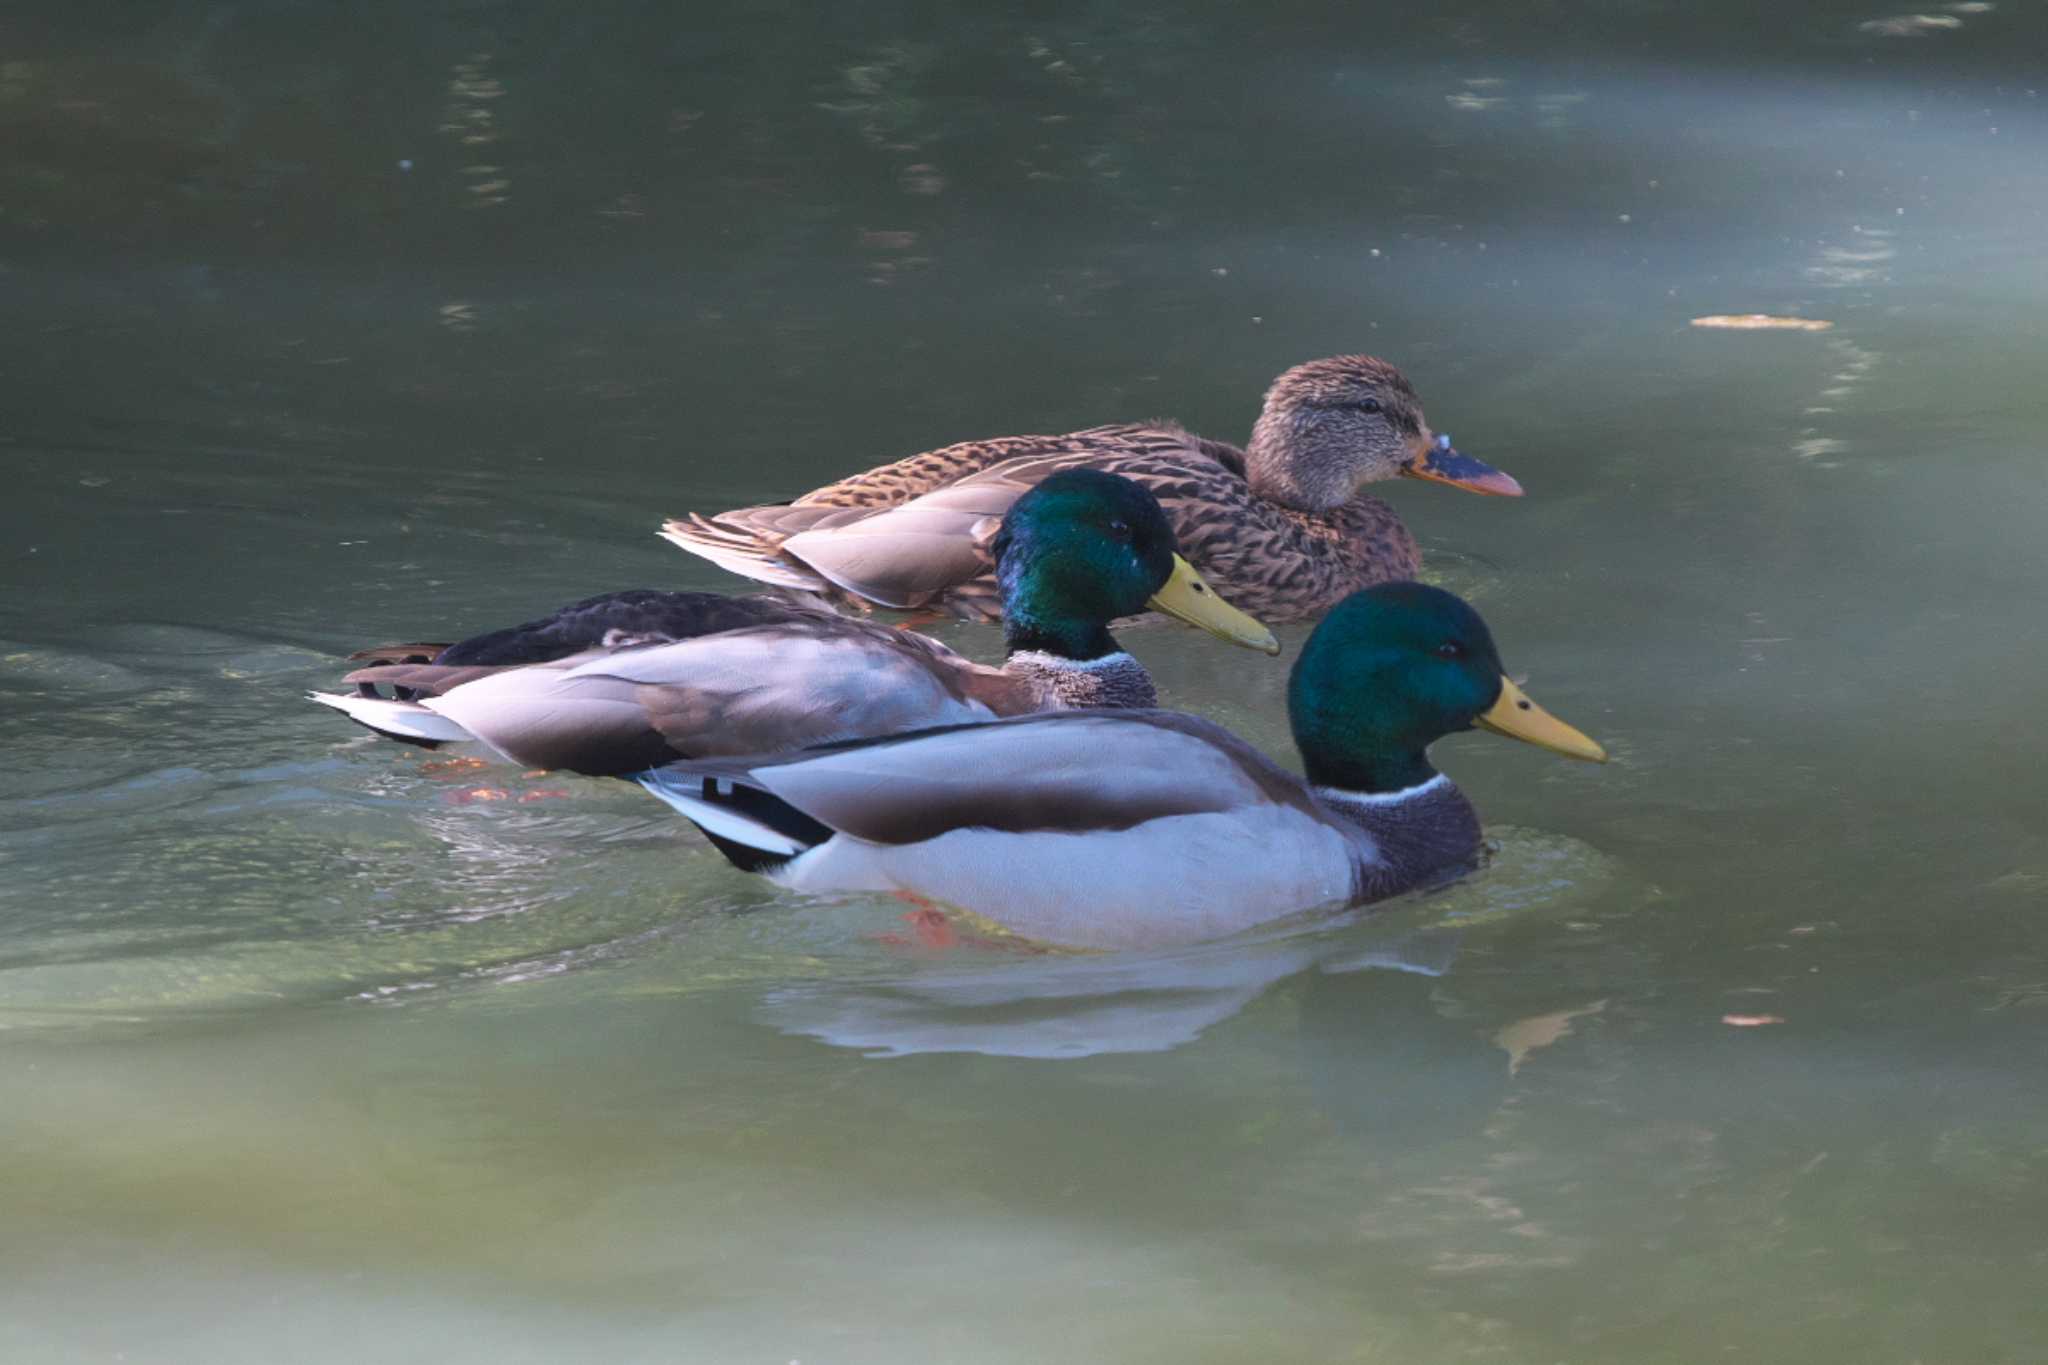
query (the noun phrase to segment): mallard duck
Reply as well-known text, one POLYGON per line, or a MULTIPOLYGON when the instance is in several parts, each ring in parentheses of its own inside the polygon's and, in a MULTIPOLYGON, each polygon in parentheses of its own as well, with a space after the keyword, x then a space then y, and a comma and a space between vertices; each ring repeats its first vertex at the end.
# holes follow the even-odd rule
POLYGON ((1482 835, 1475 809, 1426 756, 1435 739, 1477 726, 1579 759, 1605 761, 1600 745, 1538 707, 1505 674, 1485 623, 1454 594, 1411 582, 1364 589, 1344 600, 1312 633, 1289 676, 1289 718, 1307 778, 1285 771, 1228 731, 1194 716, 1159 710, 1054 714, 951 727, 787 755, 677 763, 641 776, 642 784, 696 823, 731 861, 803 891, 886 891, 961 908, 1028 939, 1075 948, 1128 948, 1216 937, 1315 906, 1369 903, 1416 887, 1474 859, 1482 835))
POLYGON ((671 643, 750 627, 802 625, 819 617, 819 609, 765 594, 734 596, 710 592, 629 589, 583 598, 538 618, 455 642, 390 643, 355 651, 347 658, 362 665, 342 680, 356 689, 353 693, 307 692, 308 699, 335 709, 382 736, 428 749, 477 739, 466 728, 421 701, 506 670, 546 665, 565 672, 567 660, 589 661, 634 647, 671 643))
POLYGON ((1380 582, 1413 578, 1419 568, 1419 548, 1391 506, 1360 491, 1368 484, 1398 476, 1428 479, 1483 493, 1518 497, 1522 490, 1512 477, 1457 451, 1428 425, 1413 387, 1395 366, 1374 356, 1350 355, 1311 361, 1278 376, 1244 450, 1197 436, 1170 422, 1104 426, 1061 435, 1004 437, 952 445, 867 471, 805 494, 794 502, 670 520, 660 534, 677 545, 754 580, 866 605, 935 609, 971 619, 993 620, 1002 604, 979 547, 1019 493, 1058 470, 1084 465, 1123 474, 1142 483, 1164 504, 1183 552, 1228 600, 1270 622, 1314 619, 1354 590, 1380 582))
POLYGON ((359 694, 309 694, 380 733, 420 744, 478 738, 516 763, 616 776, 682 757, 770 751, 1064 707, 1153 706, 1158 701, 1150 676, 1110 635, 1109 622, 1152 607, 1240 645, 1278 654, 1272 632, 1223 601, 1175 551, 1171 527, 1152 496, 1131 480, 1086 469, 1047 480, 1014 504, 991 545, 1005 603, 1009 658, 1001 668, 976 664, 921 634, 789 603, 698 594, 620 594, 579 602, 549 618, 447 647, 430 664, 412 661, 431 646, 389 646, 366 653, 380 662, 346 675, 359 694))

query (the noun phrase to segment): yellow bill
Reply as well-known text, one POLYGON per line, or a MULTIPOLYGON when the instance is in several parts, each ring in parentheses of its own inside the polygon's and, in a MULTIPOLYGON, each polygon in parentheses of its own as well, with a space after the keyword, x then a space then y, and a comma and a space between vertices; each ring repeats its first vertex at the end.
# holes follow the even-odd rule
POLYGON ((1578 730, 1556 718, 1528 698, 1514 682, 1503 676, 1498 701, 1475 721, 1477 727, 1526 742, 1565 756, 1593 762, 1606 762, 1608 756, 1602 746, 1578 730))
POLYGON ((1182 557, 1175 555, 1173 572, 1166 584, 1148 600, 1149 607, 1186 624, 1199 628, 1225 641, 1273 655, 1280 654, 1280 644, 1270 630, 1260 622, 1225 602, 1192 566, 1182 557))

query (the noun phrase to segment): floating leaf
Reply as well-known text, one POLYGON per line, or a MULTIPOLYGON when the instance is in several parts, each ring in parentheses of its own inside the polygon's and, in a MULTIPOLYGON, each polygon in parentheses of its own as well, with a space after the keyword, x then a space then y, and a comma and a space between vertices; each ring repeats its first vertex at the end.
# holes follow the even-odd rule
POLYGON ((1812 332, 1830 330, 1834 325, 1832 321, 1791 316, 1753 313, 1737 315, 1711 315, 1693 318, 1689 321, 1693 327, 1740 330, 1786 330, 1812 332))
POLYGON ((1505 1026, 1494 1035, 1493 1043, 1507 1052, 1509 1074, 1514 1075, 1529 1054, 1555 1043, 1570 1033, 1572 1020, 1602 1012, 1608 1002, 1604 998, 1585 1006, 1526 1018, 1505 1026))

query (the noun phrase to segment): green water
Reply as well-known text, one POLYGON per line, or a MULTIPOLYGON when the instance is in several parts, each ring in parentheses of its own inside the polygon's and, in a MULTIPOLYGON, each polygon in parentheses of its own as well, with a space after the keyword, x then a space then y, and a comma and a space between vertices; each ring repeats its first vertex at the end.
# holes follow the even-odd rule
MULTIPOLYGON (((0 1360, 35 1361, 1589 1361, 2021 1362, 2039 1358, 2048 1215, 2042 697, 2048 263, 2048 21, 2027 4, 1939 9, 1918 38, 1860 30, 1894 11, 1848 5, 911 6, 24 4, 0 21, 0 1116, 0 1360), (1055 961, 892 947, 893 902, 805 903, 731 870, 661 807, 616 784, 437 768, 300 700, 360 644, 486 629, 609 587, 731 585, 652 535, 662 515, 769 499, 946 440, 1163 414, 1241 440, 1271 375, 1302 358, 1361 349, 1402 364, 1439 429, 1527 485, 1520 503, 1396 487, 1437 580, 1475 599, 1530 693, 1616 754, 1597 770, 1475 735, 1438 749, 1499 845, 1482 873, 1386 912, 1165 954, 1055 961), (1825 333, 1702 331, 1690 317, 1756 311, 1831 319, 1825 333)), ((1170 697, 1285 753, 1281 664, 1168 629, 1131 637, 1170 697)))

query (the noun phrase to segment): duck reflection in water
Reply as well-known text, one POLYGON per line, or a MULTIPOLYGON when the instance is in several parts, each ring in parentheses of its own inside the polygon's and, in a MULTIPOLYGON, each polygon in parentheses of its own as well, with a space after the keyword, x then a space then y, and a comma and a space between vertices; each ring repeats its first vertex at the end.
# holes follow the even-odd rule
MULTIPOLYGON (((1208 1028, 1235 1016, 1277 983, 1298 975, 1370 973, 1374 985, 1397 976, 1428 982, 1449 970, 1463 931, 1447 925, 1365 930, 1356 918, 1324 932, 1265 935, 1154 952, 1080 956, 1058 955, 928 970, 876 980, 811 983, 777 988, 768 994, 757 1012, 763 1022, 781 1031, 882 1057, 944 1052, 1050 1059, 1171 1050, 1196 1039, 1208 1028)), ((1400 1028, 1429 1027, 1411 1020, 1400 1028)))

